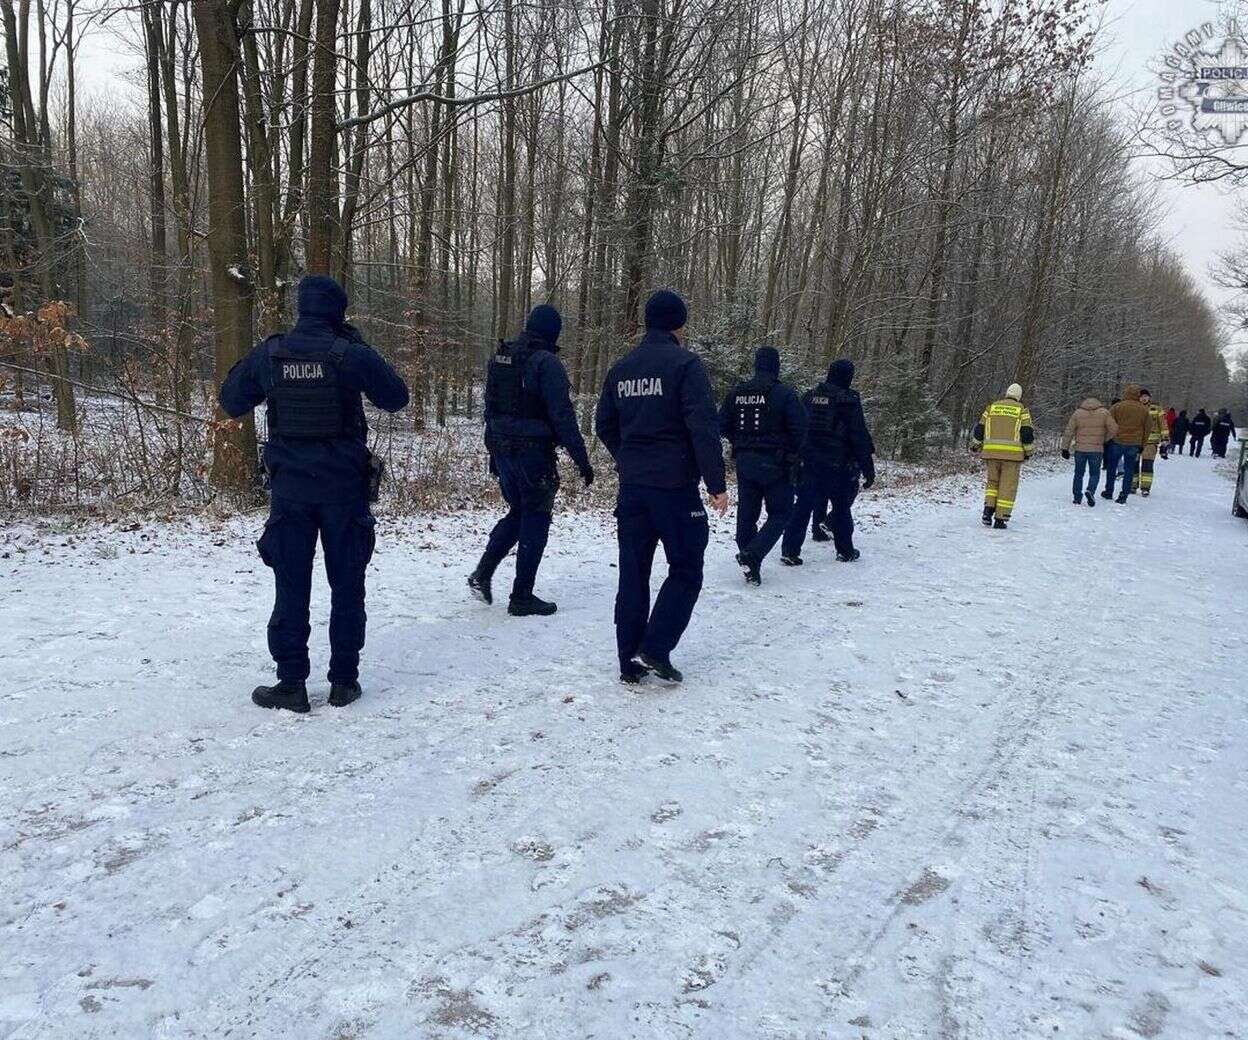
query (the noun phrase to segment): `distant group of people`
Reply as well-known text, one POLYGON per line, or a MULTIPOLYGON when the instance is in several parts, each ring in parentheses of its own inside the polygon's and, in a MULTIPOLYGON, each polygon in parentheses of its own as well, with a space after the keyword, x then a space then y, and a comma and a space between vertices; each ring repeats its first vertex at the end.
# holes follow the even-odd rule
POLYGON ((1236 427, 1228 409, 1219 409, 1211 419, 1203 407, 1190 419, 1185 409, 1176 413, 1172 407, 1167 413, 1169 428, 1170 449, 1180 455, 1184 453, 1185 443, 1189 445, 1190 453, 1193 457, 1201 457, 1205 439, 1209 437, 1212 456, 1220 458, 1225 457, 1230 439, 1238 440, 1236 427))
MULTIPOLYGON (((1212 421, 1203 408, 1190 420, 1185 411, 1166 410, 1154 403, 1149 390, 1131 382, 1108 408, 1095 397, 1085 398, 1069 417, 1060 442, 1063 459, 1074 459, 1072 503, 1094 507, 1102 470, 1106 478, 1099 497, 1125 505, 1133 493, 1148 498, 1155 484, 1155 460, 1177 450, 1180 454, 1189 438, 1191 455, 1200 456, 1205 438, 1210 436, 1213 455, 1224 458, 1229 440, 1238 436, 1228 409, 1220 409, 1212 421)), ((1030 412, 1022 403, 1022 387, 1012 383, 1004 397, 988 404, 974 430, 972 449, 981 454, 987 464, 987 484, 982 518, 984 525, 1004 530, 1014 509, 1022 463, 1035 452, 1035 432, 1030 412)))
POLYGON ((1095 398, 1086 398, 1069 418, 1061 442, 1062 456, 1070 460, 1074 448, 1075 471, 1072 489, 1074 504, 1096 505, 1095 492, 1102 467, 1105 471, 1105 485, 1100 497, 1123 504, 1135 493, 1147 498, 1151 493, 1155 477, 1155 461, 1159 454, 1166 458, 1170 436, 1165 410, 1153 403, 1150 391, 1133 383, 1126 386, 1122 399, 1116 398, 1108 409, 1095 398))

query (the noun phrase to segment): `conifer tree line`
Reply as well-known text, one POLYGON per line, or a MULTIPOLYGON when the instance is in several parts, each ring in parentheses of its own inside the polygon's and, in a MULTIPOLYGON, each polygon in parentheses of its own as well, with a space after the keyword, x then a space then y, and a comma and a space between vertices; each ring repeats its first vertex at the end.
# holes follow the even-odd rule
MULTIPOLYGON (((0 65, 1 380, 20 401, 48 394, 62 429, 73 431, 91 393, 112 388, 161 409, 174 425, 211 414, 214 386, 253 343, 292 321, 293 287, 302 273, 331 273, 348 287, 354 324, 411 379, 414 406, 395 422, 420 431, 479 411, 482 361, 537 302, 554 302, 564 314, 563 355, 587 419, 607 366, 630 346, 647 292, 671 286, 690 303, 690 337, 722 382, 744 370, 757 344, 778 345, 794 378, 810 381, 836 356, 854 358, 886 454, 961 443, 986 399, 1019 380, 1041 425, 1055 426, 1083 395, 1111 396, 1127 379, 1146 382, 1166 405, 1218 407, 1232 399, 1222 331, 1200 282, 1165 245, 1154 195, 1131 162, 1131 132, 1091 70, 1100 25, 1098 0, 148 0, 116 7, 77 0, 0 0, 5 45, 0 65), (83 41, 115 53, 119 74, 108 89, 82 87, 83 41)), ((207 442, 214 484, 239 487, 249 481, 257 434, 251 424, 216 423, 207 442)))

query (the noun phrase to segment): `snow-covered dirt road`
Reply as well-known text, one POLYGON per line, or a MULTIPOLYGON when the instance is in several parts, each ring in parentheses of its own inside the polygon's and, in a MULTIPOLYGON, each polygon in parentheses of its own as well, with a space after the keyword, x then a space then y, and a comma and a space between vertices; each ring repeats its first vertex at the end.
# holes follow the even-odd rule
MULTIPOLYGON (((679 691, 616 684, 611 624, 614 542, 604 518, 559 516, 538 587, 561 603, 555 620, 513 619, 468 600, 462 581, 488 526, 479 515, 384 529, 370 582, 364 701, 338 712, 318 679, 310 717, 261 712, 247 700, 251 687, 270 674, 264 636, 271 582, 250 546, 260 520, 41 534, 15 527, 0 537, 0 1036, 30 1038, 664 1038, 839 1040, 843 1038, 1248 1037, 1248 524, 1230 517, 1230 484, 1206 459, 1162 462, 1152 500, 1074 508, 1066 470, 1027 473, 1010 532, 979 527, 977 494, 946 487, 900 499, 863 498, 860 564, 837 565, 829 548, 808 544, 800 572, 769 565, 762 590, 747 590, 732 562, 730 521, 715 521, 704 596, 676 659, 688 677, 679 691)), ((325 671, 325 589, 318 589, 313 673, 325 671)))

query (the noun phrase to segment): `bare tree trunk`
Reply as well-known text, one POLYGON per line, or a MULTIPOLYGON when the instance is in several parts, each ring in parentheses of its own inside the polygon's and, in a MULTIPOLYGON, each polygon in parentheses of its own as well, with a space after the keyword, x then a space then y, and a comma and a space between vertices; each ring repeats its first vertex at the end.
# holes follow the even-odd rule
POLYGON ((333 254, 340 231, 338 224, 337 179, 335 159, 337 133, 335 96, 336 78, 336 35, 340 0, 316 0, 316 14, 310 110, 311 114, 310 151, 307 178, 308 237, 306 262, 308 271, 314 274, 332 274, 333 254))
MULTIPOLYGON (((53 271, 57 265, 54 240, 46 209, 47 189, 45 174, 52 167, 47 135, 46 84, 41 80, 41 112, 37 115, 30 95, 29 70, 26 47, 29 13, 29 3, 22 4, 20 25, 11 0, 0 0, 0 14, 4 25, 12 123, 14 134, 14 158, 22 191, 26 198, 38 259, 36 266, 38 283, 43 303, 57 299, 58 293, 53 271)), ((60 429, 73 432, 77 427, 77 416, 67 351, 63 346, 55 345, 51 349, 50 363, 57 407, 57 422, 60 429)))
MULTIPOLYGON (((216 385, 221 385, 232 366, 246 354, 252 341, 252 288, 246 276, 247 243, 239 95, 237 77, 240 61, 235 8, 230 0, 192 0, 199 44, 205 99, 204 134, 208 176, 209 216, 208 248, 214 320, 216 385)), ((257 459, 255 427, 250 414, 241 422, 230 422, 218 408, 213 459, 209 479, 215 487, 243 493, 253 487, 257 459)))
MULTIPOLYGON (((502 182, 500 211, 501 229, 496 321, 494 331, 496 338, 505 338, 511 327, 515 275, 516 169, 516 100, 509 98, 503 101, 502 182)), ((514 0, 502 0, 504 13, 505 89, 509 91, 516 89, 516 37, 514 0)))
POLYGON ((166 279, 167 257, 166 214, 162 112, 162 99, 159 70, 159 56, 161 45, 158 7, 143 9, 142 16, 147 66, 147 90, 149 149, 149 209, 150 229, 149 284, 151 295, 150 307, 158 332, 163 332, 167 319, 166 279))

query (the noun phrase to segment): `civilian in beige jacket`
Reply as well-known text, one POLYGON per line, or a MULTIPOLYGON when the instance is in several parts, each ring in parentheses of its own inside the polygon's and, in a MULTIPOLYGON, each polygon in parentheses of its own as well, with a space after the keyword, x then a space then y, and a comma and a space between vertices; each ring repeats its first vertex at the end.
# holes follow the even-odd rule
POLYGON ((1067 423, 1062 441, 1062 458, 1070 459, 1072 445, 1075 452, 1075 470, 1072 490, 1074 504, 1079 505, 1084 499, 1091 508, 1095 506, 1095 490, 1098 484, 1105 445, 1115 437, 1118 431, 1118 425, 1109 411, 1098 399, 1090 397, 1085 399, 1073 413, 1067 423), (1086 471, 1087 477, 1086 487, 1084 481, 1086 471))

